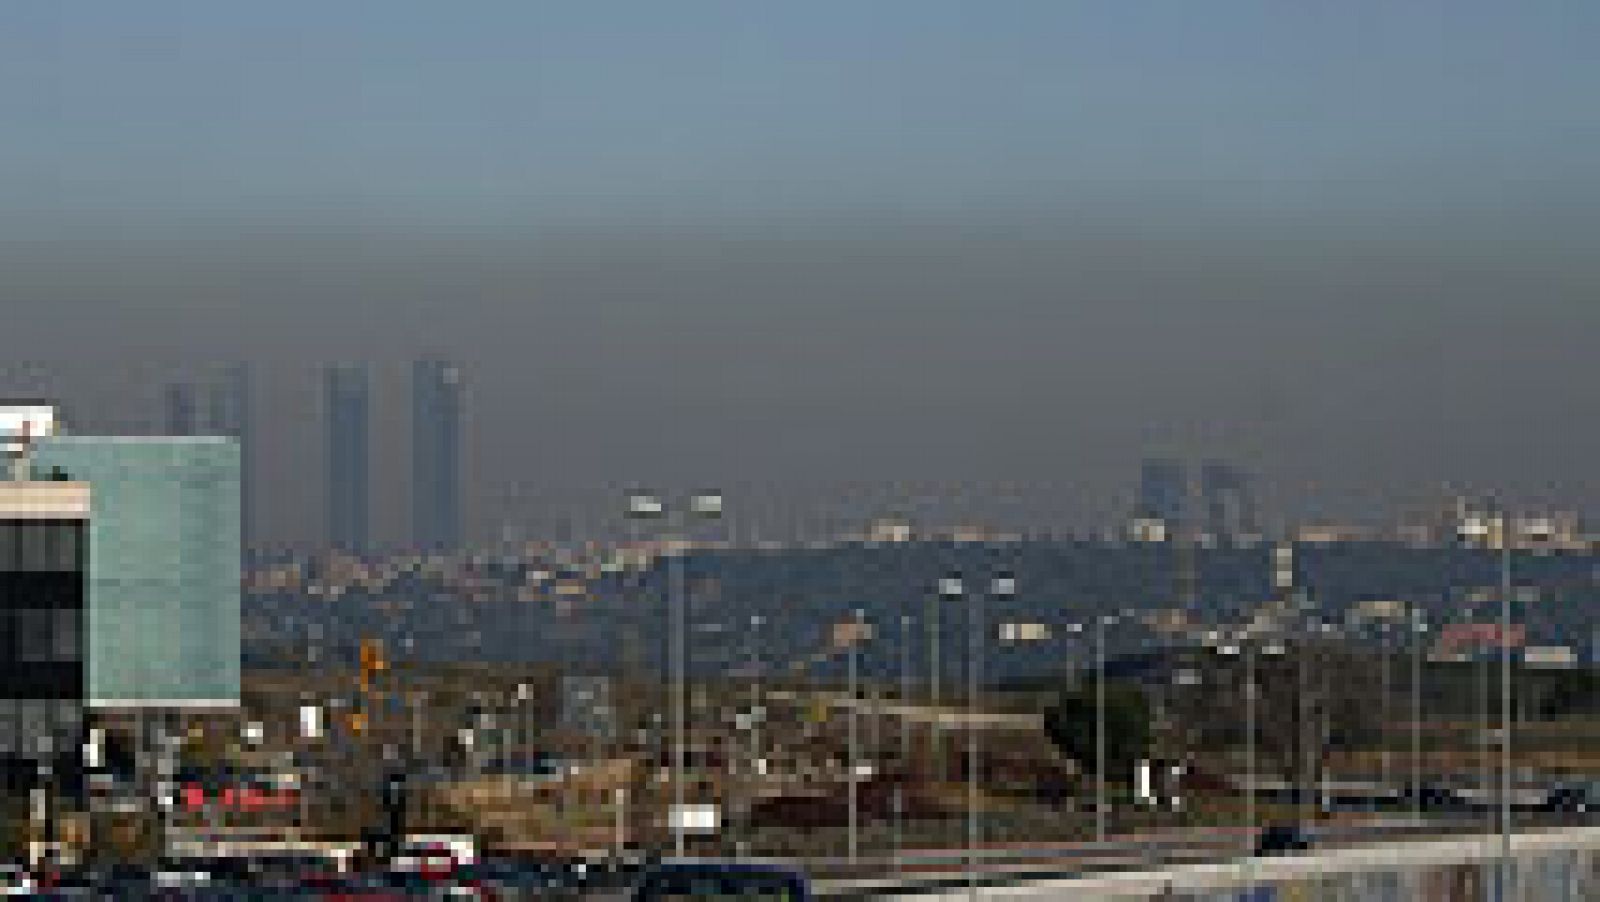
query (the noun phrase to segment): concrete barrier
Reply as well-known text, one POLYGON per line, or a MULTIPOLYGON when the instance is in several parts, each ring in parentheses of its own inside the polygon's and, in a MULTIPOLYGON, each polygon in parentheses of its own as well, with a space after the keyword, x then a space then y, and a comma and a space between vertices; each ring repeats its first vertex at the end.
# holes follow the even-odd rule
MULTIPOLYGON (((975 893, 983 898, 1102 900, 1164 899, 1194 902, 1289 902, 1295 900, 1382 902, 1406 900, 1462 900, 1491 898, 1500 851, 1498 834, 1353 847, 1306 854, 1180 866, 1161 870, 1129 871, 1087 877, 978 886, 975 893)), ((1600 826, 1525 833, 1513 837, 1513 864, 1503 899, 1507 902, 1537 902, 1600 899, 1600 826)), ((972 897, 974 891, 963 887, 930 892, 878 894, 888 898, 972 897)))

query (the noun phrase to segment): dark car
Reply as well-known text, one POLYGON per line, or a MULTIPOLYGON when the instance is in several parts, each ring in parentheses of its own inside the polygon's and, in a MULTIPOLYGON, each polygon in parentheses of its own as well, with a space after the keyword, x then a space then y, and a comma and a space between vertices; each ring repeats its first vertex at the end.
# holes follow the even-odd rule
POLYGON ((1456 811, 1469 807, 1464 799, 1453 788, 1437 782, 1423 782, 1408 786, 1405 795, 1406 802, 1426 811, 1456 811))
POLYGON ((638 902, 658 902, 662 900, 709 898, 756 900, 767 902, 802 902, 811 898, 807 882, 802 875, 794 871, 776 866, 736 863, 686 862, 661 864, 649 870, 634 891, 632 898, 638 902))
POLYGON ((1255 855, 1276 855, 1310 850, 1312 843, 1310 836, 1297 825, 1287 824, 1267 826, 1258 837, 1255 849, 1255 855))
POLYGON ((1541 811, 1560 813, 1590 813, 1600 809, 1600 800, 1596 796, 1595 787, 1582 783, 1556 785, 1548 793, 1540 806, 1541 811))

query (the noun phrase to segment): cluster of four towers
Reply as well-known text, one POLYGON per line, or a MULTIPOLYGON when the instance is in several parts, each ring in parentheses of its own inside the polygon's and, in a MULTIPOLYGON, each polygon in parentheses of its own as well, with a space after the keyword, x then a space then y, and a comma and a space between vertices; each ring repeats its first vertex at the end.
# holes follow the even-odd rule
MULTIPOLYGON (((446 360, 429 358, 413 361, 411 372, 411 540, 417 551, 448 551, 459 547, 461 531, 461 381, 459 368, 446 360)), ((371 417, 372 382, 367 365, 341 364, 328 367, 323 376, 323 410, 325 430, 324 509, 327 545, 344 552, 359 553, 372 548, 371 515, 372 466, 371 417)), ((251 544, 254 508, 253 426, 250 371, 239 364, 227 369, 204 392, 192 383, 173 383, 164 392, 165 432, 170 435, 214 434, 231 436, 239 442, 242 458, 242 531, 246 548, 251 544)))

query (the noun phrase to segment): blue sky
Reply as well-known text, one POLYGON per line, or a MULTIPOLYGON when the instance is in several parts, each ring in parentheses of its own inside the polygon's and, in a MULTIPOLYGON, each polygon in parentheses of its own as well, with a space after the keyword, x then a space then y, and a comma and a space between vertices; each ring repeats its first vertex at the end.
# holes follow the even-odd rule
POLYGON ((0 201, 22 210, 341 209, 451 214, 648 209, 660 212, 1049 203, 1087 198, 1313 205, 1350 200, 1426 204, 1456 196, 1502 199, 1567 197, 1600 183, 1600 118, 1586 113, 1600 75, 1592 49, 1600 5, 1486 0, 1345 0, 1340 3, 1016 0, 810 0, 777 4, 723 0, 537 2, 78 2, 8 2, 0 12, 0 115, 8 125, 0 156, 0 201))

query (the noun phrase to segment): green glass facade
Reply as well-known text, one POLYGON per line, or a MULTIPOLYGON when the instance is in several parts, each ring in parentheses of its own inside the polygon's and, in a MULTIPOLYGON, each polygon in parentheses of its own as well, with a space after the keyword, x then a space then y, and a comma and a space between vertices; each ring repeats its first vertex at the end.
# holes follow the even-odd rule
POLYGON ((236 704, 239 696, 240 638, 240 453, 236 440, 220 437, 113 437, 57 436, 37 440, 31 455, 36 472, 59 468, 70 479, 89 482, 91 494, 88 551, 88 595, 85 614, 86 694, 90 706, 143 706, 236 704))

